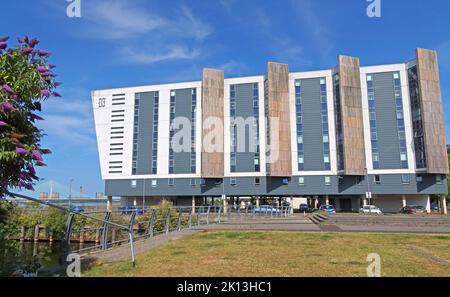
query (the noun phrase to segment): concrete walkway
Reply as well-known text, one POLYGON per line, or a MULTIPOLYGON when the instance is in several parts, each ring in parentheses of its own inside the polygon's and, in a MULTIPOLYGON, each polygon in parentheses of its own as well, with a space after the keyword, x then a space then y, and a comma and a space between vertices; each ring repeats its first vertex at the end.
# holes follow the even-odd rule
MULTIPOLYGON (((92 262, 99 261, 102 263, 110 263, 120 261, 124 261, 128 260, 131 261, 131 257, 130 244, 127 243, 123 245, 103 251, 99 251, 91 253, 87 255, 82 256, 83 261, 87 263, 92 262)), ((152 238, 147 239, 143 240, 139 240, 135 242, 135 255, 138 255, 142 253, 150 250, 159 246, 167 243, 198 232, 198 230, 188 229, 183 230, 171 232, 168 234, 159 235, 152 238)))

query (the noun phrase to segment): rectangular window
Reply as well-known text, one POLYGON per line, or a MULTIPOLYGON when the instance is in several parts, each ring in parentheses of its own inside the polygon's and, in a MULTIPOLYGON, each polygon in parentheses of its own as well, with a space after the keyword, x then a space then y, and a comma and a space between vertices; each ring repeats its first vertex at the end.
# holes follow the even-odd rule
POLYGON ((299 186, 304 186, 305 184, 305 177, 301 176, 298 178, 298 182, 299 186))
POLYGON ((131 180, 131 188, 136 188, 137 186, 137 180, 131 180))
POLYGON ((381 184, 381 179, 380 175, 376 175, 375 174, 374 179, 375 184, 381 184))
POLYGON ((283 178, 282 182, 284 186, 285 185, 288 185, 290 180, 289 178, 283 178))
POLYGON ((421 175, 417 175, 416 178, 416 182, 418 183, 422 183, 423 181, 423 176, 421 175))
POLYGON ((236 178, 230 178, 230 184, 231 186, 235 186, 237 183, 236 178))
POLYGON ((157 180, 156 179, 152 179, 151 182, 151 186, 152 188, 156 188, 157 186, 157 180))
POLYGON ((222 179, 216 179, 215 181, 215 185, 216 187, 220 187, 222 184, 222 179))
POLYGON ((169 178, 168 181, 168 185, 170 186, 174 186, 174 179, 173 178, 169 178))
POLYGON ((206 179, 205 178, 201 178, 200 182, 200 186, 202 187, 206 187, 206 179))
POLYGON ((255 185, 260 185, 261 181, 260 182, 260 177, 255 177, 254 182, 255 185))
POLYGON ((401 179, 402 181, 402 185, 403 183, 405 185, 410 184, 410 175, 406 174, 402 174, 401 179))
POLYGON ((443 181, 442 175, 436 175, 436 184, 441 185, 443 184, 443 182, 442 179, 443 181))
POLYGON ((330 186, 331 184, 331 177, 329 176, 325 176, 325 184, 326 186, 330 186))
POLYGON ((197 186, 196 185, 196 179, 192 178, 191 180, 190 178, 190 185, 193 187, 197 186))

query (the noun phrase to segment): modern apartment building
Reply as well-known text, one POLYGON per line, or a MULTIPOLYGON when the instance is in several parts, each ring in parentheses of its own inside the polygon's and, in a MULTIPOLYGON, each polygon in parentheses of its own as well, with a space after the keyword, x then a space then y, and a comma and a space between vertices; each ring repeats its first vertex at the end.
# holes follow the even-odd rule
POLYGON ((204 69, 202 81, 123 88, 93 91, 92 96, 102 177, 105 181, 106 196, 120 196, 125 204, 156 204, 162 199, 171 199, 177 205, 203 204, 221 200, 225 203, 248 200, 258 203, 262 199, 289 200, 296 197, 306 197, 311 204, 334 204, 336 208, 345 211, 356 211, 365 203, 375 204, 387 211, 397 211, 404 205, 422 205, 430 209, 430 195, 435 194, 441 196, 441 205, 446 205, 445 198, 447 191, 446 176, 449 172, 437 57, 436 52, 417 48, 415 59, 405 63, 377 66, 361 67, 358 57, 339 56, 337 67, 327 70, 303 72, 289 72, 288 65, 269 62, 266 75, 225 79, 222 70, 204 69))

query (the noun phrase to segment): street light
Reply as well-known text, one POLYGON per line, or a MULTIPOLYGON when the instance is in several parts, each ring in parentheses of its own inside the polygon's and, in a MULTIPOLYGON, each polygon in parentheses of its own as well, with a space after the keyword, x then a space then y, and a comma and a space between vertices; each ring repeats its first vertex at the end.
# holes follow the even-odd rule
POLYGON ((71 208, 71 204, 72 188, 72 184, 74 180, 73 178, 71 179, 70 179, 69 194, 69 209, 71 208))

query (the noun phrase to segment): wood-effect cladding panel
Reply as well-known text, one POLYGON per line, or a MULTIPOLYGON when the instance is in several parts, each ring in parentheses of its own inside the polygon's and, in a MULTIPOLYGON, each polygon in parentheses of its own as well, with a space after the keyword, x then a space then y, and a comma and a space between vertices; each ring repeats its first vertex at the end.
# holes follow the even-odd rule
POLYGON ((344 56, 339 56, 338 60, 339 64, 340 88, 340 95, 342 115, 343 138, 344 154, 344 175, 364 175, 366 166, 365 155, 364 134, 362 102, 360 67, 359 58, 344 56))
POLYGON ((267 85, 267 90, 268 110, 267 114, 270 121, 269 137, 270 141, 270 154, 273 158, 268 157, 270 162, 268 175, 276 177, 288 177, 292 175, 291 146, 290 118, 289 95, 289 74, 288 65, 268 62, 267 85), (275 144, 276 140, 278 140, 278 144, 275 144))
POLYGON ((224 145, 223 147, 224 136, 224 72, 220 70, 208 69, 203 69, 202 90, 202 142, 201 165, 201 175, 205 178, 223 178, 224 174, 224 145), (215 139, 215 150, 205 149, 203 142, 206 136, 215 139), (212 117, 216 126, 212 127, 208 127, 212 117), (220 123, 216 121, 222 121, 220 123))
POLYGON ((424 135, 425 149, 427 168, 427 172, 433 174, 448 174, 449 172, 446 145, 446 140, 443 113, 438 61, 436 51, 434 51, 418 48, 416 52, 417 63, 419 92, 422 110, 422 116, 424 135))

